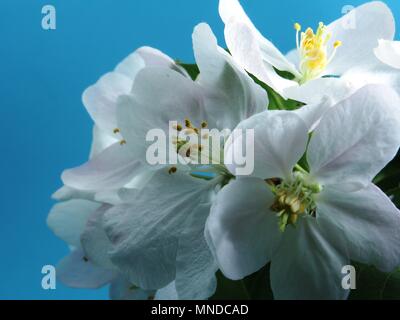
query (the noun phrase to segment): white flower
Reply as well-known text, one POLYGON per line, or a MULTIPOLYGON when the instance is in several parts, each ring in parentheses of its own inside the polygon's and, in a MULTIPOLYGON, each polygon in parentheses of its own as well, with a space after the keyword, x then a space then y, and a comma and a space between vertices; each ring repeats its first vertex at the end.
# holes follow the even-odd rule
POLYGON ((79 167, 65 171, 61 177, 67 188, 77 189, 81 191, 92 191, 96 190, 109 193, 124 186, 131 187, 141 185, 149 178, 149 174, 139 169, 140 165, 139 161, 129 153, 127 149, 120 146, 125 143, 119 132, 117 121, 117 101, 120 96, 130 93, 138 73, 143 69, 150 66, 162 69, 173 70, 185 77, 189 77, 183 69, 175 64, 173 60, 158 50, 147 47, 142 47, 130 55, 117 66, 114 71, 106 74, 95 84, 87 89, 83 95, 83 103, 95 123, 93 143, 90 161, 79 167))
MULTIPOLYGON (((124 190, 119 194, 125 204, 114 207, 105 213, 104 221, 105 229, 114 246, 111 255, 112 262, 116 265, 128 276, 130 281, 145 289, 155 289, 163 287, 174 280, 179 299, 206 299, 214 293, 216 286, 215 274, 217 267, 204 239, 204 227, 215 191, 226 177, 227 171, 222 162, 211 166, 219 175, 209 182, 192 176, 200 166, 181 166, 174 167, 162 165, 153 167, 154 175, 141 190, 124 190)), ((216 39, 208 25, 202 23, 194 31, 193 38, 196 60, 200 70, 199 78, 194 81, 176 72, 163 68, 146 68, 139 73, 134 84, 131 94, 120 98, 118 104, 118 126, 126 144, 122 147, 145 164, 146 147, 146 135, 151 129, 158 128, 168 133, 170 129, 177 131, 187 130, 197 135, 196 129, 206 125, 211 129, 234 129, 240 121, 266 109, 268 101, 266 92, 249 77, 246 72, 236 66, 231 57, 222 48, 218 47, 216 39), (170 121, 177 121, 180 127, 170 128, 170 121)), ((196 147, 190 145, 188 159, 196 147)), ((180 151, 176 144, 172 144, 176 152, 180 151)))
POLYGON ((379 46, 375 49, 375 54, 377 57, 379 59, 384 63, 394 68, 399 69, 400 69, 400 41, 389 41, 381 39, 379 42, 379 46))
POLYGON ((307 103, 318 103, 322 97, 327 95, 336 101, 343 99, 367 83, 359 81, 366 74, 375 75, 367 78, 368 83, 392 85, 389 81, 393 80, 398 83, 398 75, 394 78, 385 74, 391 70, 380 71, 377 75, 376 69, 380 63, 374 55, 374 49, 377 45, 379 39, 393 40, 395 32, 395 25, 393 16, 389 8, 382 2, 370 2, 355 9, 345 16, 328 25, 320 23, 317 29, 307 28, 303 33, 300 24, 295 24, 297 35, 293 37, 293 43, 297 42, 297 48, 286 56, 281 53, 270 41, 263 37, 250 20, 237 0, 220 0, 219 12, 225 24, 225 36, 228 47, 232 55, 240 65, 272 88, 284 97, 307 103), (284 79, 275 70, 286 71, 294 76, 293 80, 284 79), (353 19, 354 26, 349 24, 348 19, 353 19))
POLYGON ((48 217, 47 222, 50 229, 70 246, 71 252, 68 256, 61 260, 57 267, 57 276, 60 281, 66 285, 75 288, 97 289, 106 285, 110 284, 110 297, 114 300, 138 300, 147 299, 154 296, 156 292, 142 290, 127 281, 123 275, 115 268, 107 257, 107 251, 110 247, 109 241, 101 227, 101 217, 109 206, 91 201, 79 199, 75 199, 57 204, 53 207, 48 217))
MULTIPOLYGON (((255 170, 252 177, 239 177, 221 190, 212 208, 206 227, 206 236, 222 272, 231 279, 238 280, 255 272, 271 261, 270 277, 272 289, 276 299, 345 299, 349 293, 341 287, 343 266, 350 264, 350 259, 377 267, 383 271, 389 272, 400 264, 400 212, 385 194, 370 182, 398 152, 400 144, 400 98, 391 88, 377 86, 367 86, 329 110, 313 133, 308 146, 308 127, 295 113, 284 111, 268 111, 244 121, 239 127, 255 128, 255 170), (306 151, 310 169, 308 173, 296 164, 306 151)), ((234 152, 236 144, 241 144, 241 138, 231 142, 226 152, 234 152)), ((228 166, 233 174, 236 170, 236 166, 228 166)))

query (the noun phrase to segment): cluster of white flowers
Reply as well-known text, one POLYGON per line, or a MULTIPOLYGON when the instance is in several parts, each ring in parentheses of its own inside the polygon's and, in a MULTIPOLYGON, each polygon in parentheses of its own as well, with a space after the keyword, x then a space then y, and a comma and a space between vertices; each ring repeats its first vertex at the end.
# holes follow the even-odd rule
MULTIPOLYGON (((400 43, 394 41, 395 23, 390 9, 381 2, 370 2, 353 10, 357 22, 354 28, 346 28, 342 18, 328 25, 321 23, 315 31, 296 23, 294 32, 297 48, 285 56, 255 28, 237 0, 220 0, 220 14, 225 24, 225 37, 229 52, 220 47, 210 27, 202 22, 193 32, 193 46, 199 74, 194 81, 182 66, 156 49, 144 47, 136 51, 83 93, 83 103, 94 121, 93 142, 89 161, 82 166, 64 171, 62 178, 64 186, 53 195, 60 203, 54 206, 48 218, 48 226, 71 247, 71 253, 57 267, 58 278, 69 286, 81 288, 98 288, 110 283, 110 297, 116 299, 208 299, 216 292, 216 273, 219 269, 228 279, 240 280, 270 264, 270 284, 275 299, 347 299, 349 291, 342 288, 342 267, 356 261, 370 265, 388 273, 400 265, 400 212, 387 196, 371 181, 397 155, 400 145, 400 43), (207 146, 208 137, 201 134, 201 129, 253 129, 254 171, 249 175, 239 175, 241 165, 225 161, 232 158, 244 142, 243 135, 228 135, 222 143, 222 157, 206 166, 189 163, 176 165, 151 165, 145 160, 149 145, 147 133, 154 128, 175 134, 197 135, 207 146)), ((190 159, 207 151, 201 144, 191 144, 174 136, 169 144, 181 157, 190 159)))

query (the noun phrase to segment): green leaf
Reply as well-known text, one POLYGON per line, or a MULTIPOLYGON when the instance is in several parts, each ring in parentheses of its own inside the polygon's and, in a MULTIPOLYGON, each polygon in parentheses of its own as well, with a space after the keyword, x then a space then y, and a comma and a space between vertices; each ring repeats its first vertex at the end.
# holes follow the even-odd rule
POLYGON ((263 88, 265 89, 268 94, 269 100, 269 105, 268 109, 271 110, 294 110, 298 109, 302 106, 304 105, 304 104, 297 101, 291 100, 290 99, 286 100, 267 85, 261 81, 259 80, 254 76, 250 74, 250 75, 255 82, 263 88))
POLYGON ((197 80, 196 79, 200 72, 198 67, 197 64, 188 64, 181 62, 178 59, 175 63, 185 69, 193 80, 197 80))
POLYGON ((357 279, 356 283, 357 289, 352 291, 348 300, 400 300, 400 268, 391 273, 385 273, 380 271, 373 267, 360 264, 355 264, 357 275, 357 279))
POLYGON ((269 284, 269 265, 259 271, 242 280, 238 281, 233 281, 225 278, 221 272, 217 272, 217 277, 218 283, 216 292, 212 298, 209 299, 214 300, 273 300, 273 296, 272 291, 269 284))

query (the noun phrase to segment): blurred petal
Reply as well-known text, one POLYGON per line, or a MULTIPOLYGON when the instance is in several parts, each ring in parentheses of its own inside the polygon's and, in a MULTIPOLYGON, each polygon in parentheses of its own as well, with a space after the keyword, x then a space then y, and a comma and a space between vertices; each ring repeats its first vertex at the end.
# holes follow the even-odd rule
POLYGON ((106 234, 103 227, 103 219, 104 213, 112 207, 109 205, 103 205, 94 212, 94 213, 90 215, 85 228, 81 235, 81 241, 83 250, 87 259, 92 263, 98 266, 109 269, 113 269, 115 268, 111 261, 109 257, 109 252, 112 247, 111 243, 106 234))
POLYGON ((116 143, 86 163, 79 167, 64 171, 62 175, 62 179, 65 185, 82 190, 105 190, 115 189, 123 186, 132 180, 133 177, 138 173, 141 163, 135 159, 130 150, 126 145, 121 146, 119 143, 116 143))
POLYGON ((114 279, 116 275, 112 271, 98 267, 85 260, 85 256, 82 250, 75 250, 60 262, 56 269, 57 273, 57 279, 67 286, 75 288, 97 289, 102 287, 114 279))
POLYGON ((89 158, 92 158, 98 155, 106 149, 117 142, 118 142, 119 135, 116 135, 112 136, 106 132, 95 125, 93 129, 93 138, 90 155, 89 158))
POLYGON ((80 199, 93 201, 94 199, 94 193, 89 191, 82 191, 77 189, 71 188, 67 186, 64 186, 59 189, 52 195, 52 199, 59 201, 66 201, 74 199, 80 199))
POLYGON ((86 225, 89 216, 95 212, 100 206, 97 202, 76 199, 55 204, 51 210, 47 219, 47 223, 50 229, 54 232, 56 236, 60 238, 71 246, 78 248, 81 247, 80 237, 86 225))
POLYGON ((131 90, 133 83, 131 79, 120 73, 112 72, 105 75, 94 85, 85 90, 83 94, 83 102, 86 108, 96 125, 113 137, 113 132, 117 127, 116 110, 118 97, 124 94, 128 94, 131 90))
POLYGON ((381 39, 379 42, 379 46, 374 50, 375 54, 379 60, 380 60, 384 63, 394 68, 399 69, 400 69, 400 42, 398 41, 389 41, 381 39))

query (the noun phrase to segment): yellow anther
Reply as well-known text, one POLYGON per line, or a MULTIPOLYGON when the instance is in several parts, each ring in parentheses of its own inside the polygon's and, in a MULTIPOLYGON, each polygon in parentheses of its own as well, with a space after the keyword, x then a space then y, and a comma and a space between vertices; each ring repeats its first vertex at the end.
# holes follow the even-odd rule
POLYGON ((294 29, 297 31, 301 31, 301 25, 299 23, 295 23, 294 25, 294 29))
POLYGON ((126 140, 121 140, 120 143, 121 146, 126 144, 127 143, 126 140))
MULTIPOLYGON (((307 28, 300 36, 298 31, 296 35, 297 46, 301 60, 299 66, 301 77, 299 75, 298 80, 300 84, 303 84, 322 75, 324 71, 335 55, 335 51, 329 58, 328 54, 327 43, 331 39, 332 35, 328 32, 327 27, 323 22, 320 22, 316 31, 311 28, 307 28)), ((337 41, 333 44, 335 49, 339 47, 343 43, 337 41)), ((302 26, 295 24, 295 30, 296 29, 302 26)))
POLYGON ((201 123, 201 126, 204 130, 205 127, 206 129, 208 125, 209 124, 205 121, 201 123))
POLYGON ((176 130, 178 131, 182 131, 182 126, 178 124, 176 130))
POLYGON ((301 202, 297 199, 296 199, 292 201, 290 205, 291 211, 296 214, 298 214, 301 206, 301 202))
POLYGON ((185 125, 187 128, 191 128, 192 126, 191 121, 189 119, 185 119, 185 125))
POLYGON ((171 167, 168 172, 170 175, 176 173, 177 172, 177 168, 175 167, 171 167))
POLYGON ((298 214, 291 214, 289 218, 289 223, 293 225, 296 225, 297 222, 299 217, 298 214))
POLYGON ((120 129, 119 128, 115 128, 113 131, 114 134, 120 133, 120 129))
POLYGON ((340 40, 336 41, 335 40, 334 47, 335 49, 341 46, 342 46, 342 41, 338 41, 340 40))

